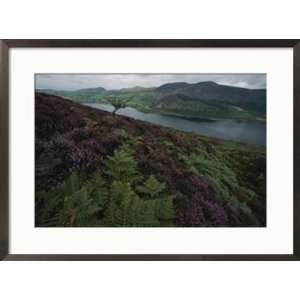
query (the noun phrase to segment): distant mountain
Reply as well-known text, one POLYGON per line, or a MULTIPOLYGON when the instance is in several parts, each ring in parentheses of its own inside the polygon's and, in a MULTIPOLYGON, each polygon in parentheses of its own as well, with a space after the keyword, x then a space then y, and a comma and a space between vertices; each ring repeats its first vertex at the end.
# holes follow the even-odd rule
POLYGON ((36 92, 47 93, 45 94, 60 96, 71 99, 77 102, 97 102, 98 98, 103 96, 104 95, 108 92, 105 88, 101 87, 97 87, 93 88, 89 88, 74 90, 65 90, 45 89, 37 89, 36 92))
POLYGON ((119 89, 121 90, 117 90, 115 91, 130 92, 141 92, 149 90, 152 90, 152 88, 148 88, 139 86, 134 86, 136 87, 125 88, 119 89))
POLYGON ((156 89, 158 92, 165 93, 170 93, 175 92, 182 89, 186 88, 190 86, 191 85, 185 82, 176 82, 174 83, 168 83, 160 86, 156 89))
POLYGON ((51 89, 36 89, 36 92, 38 92, 50 94, 53 95, 51 94, 55 94, 59 92, 63 92, 61 93, 66 92, 62 90, 60 91, 61 90, 51 89))
POLYGON ((102 87, 94 87, 96 88, 91 88, 79 89, 74 92, 82 94, 95 95, 100 94, 106 91, 106 89, 102 87))
POLYGON ((115 97, 128 100, 129 98, 128 106, 134 107, 143 111, 156 111, 161 113, 174 115, 191 118, 220 118, 242 120, 261 121, 265 119, 266 111, 266 90, 262 89, 249 89, 218 84, 212 81, 193 83, 179 82, 164 84, 158 87, 148 88, 138 86, 116 90, 107 90, 102 87, 89 88, 72 91, 37 90, 44 93, 66 97, 78 102, 106 102, 108 97, 115 97))
MULTIPOLYGON (((194 99, 193 101, 203 101, 209 104, 207 101, 212 101, 218 103, 233 105, 245 110, 246 110, 261 114, 266 114, 266 90, 260 89, 249 89, 237 87, 221 85, 214 82, 209 81, 207 82, 201 82, 193 84, 176 83, 164 85, 157 88, 157 91, 164 94, 168 94, 167 98, 163 95, 157 105, 164 106, 163 102, 167 101, 171 105, 172 101, 169 96, 172 95, 175 102, 180 106, 178 99, 175 95, 176 94, 184 95, 194 99)), ((184 99, 181 105, 186 105, 186 101, 184 99)))

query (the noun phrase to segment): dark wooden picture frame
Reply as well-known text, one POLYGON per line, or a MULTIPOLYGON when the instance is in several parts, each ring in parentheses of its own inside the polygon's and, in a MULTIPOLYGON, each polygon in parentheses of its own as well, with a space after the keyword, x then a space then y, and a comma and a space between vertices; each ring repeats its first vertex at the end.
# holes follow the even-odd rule
POLYGON ((0 40, 0 156, 0 260, 133 260, 234 260, 300 260, 300 169, 299 165, 300 161, 300 120, 300 40, 0 40), (161 254, 157 255, 151 254, 120 254, 116 255, 112 254, 91 255, 83 254, 77 255, 59 254, 39 255, 41 254, 19 255, 9 254, 9 143, 9 50, 12 48, 42 48, 40 47, 51 48, 92 48, 110 47, 125 48, 159 48, 163 47, 170 48, 194 48, 217 47, 240 48, 245 47, 256 48, 260 47, 265 48, 293 48, 294 58, 294 174, 294 250, 292 255, 238 255, 184 254, 161 254))

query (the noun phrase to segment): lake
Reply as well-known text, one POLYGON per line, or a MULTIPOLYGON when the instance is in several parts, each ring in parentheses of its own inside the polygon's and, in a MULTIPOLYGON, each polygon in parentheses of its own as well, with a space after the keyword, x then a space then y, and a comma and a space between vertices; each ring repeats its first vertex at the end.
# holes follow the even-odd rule
MULTIPOLYGON (((240 122, 232 120, 202 121, 194 121, 171 116, 163 115, 156 113, 144 113, 133 108, 128 107, 123 109, 118 110, 117 114, 127 116, 136 119, 146 121, 151 123, 168 127, 188 132, 192 132, 212 137, 246 143, 260 145, 266 145, 266 125, 263 123, 240 122)), ((85 105, 102 110, 110 112, 113 111, 113 106, 108 104, 92 103, 86 103, 85 105)))

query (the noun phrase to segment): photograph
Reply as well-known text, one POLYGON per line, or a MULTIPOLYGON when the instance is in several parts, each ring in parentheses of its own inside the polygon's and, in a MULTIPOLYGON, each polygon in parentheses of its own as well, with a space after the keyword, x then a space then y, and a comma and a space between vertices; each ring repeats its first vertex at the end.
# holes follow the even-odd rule
POLYGON ((267 73, 148 73, 36 73, 34 90, 35 100, 35 227, 266 227, 266 161, 267 73))

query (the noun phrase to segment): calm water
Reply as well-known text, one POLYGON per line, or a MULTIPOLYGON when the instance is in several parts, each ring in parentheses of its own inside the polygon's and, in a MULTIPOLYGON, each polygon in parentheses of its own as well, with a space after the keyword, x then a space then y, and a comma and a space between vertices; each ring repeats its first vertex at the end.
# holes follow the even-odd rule
MULTIPOLYGON (((129 107, 124 109, 120 109, 117 114, 126 116, 160 125, 169 127, 188 132, 193 132, 212 137, 252 144, 262 145, 266 145, 266 125, 261 123, 247 123, 230 120, 219 120, 214 122, 200 121, 193 121, 170 116, 161 115, 157 113, 144 113, 129 107)), ((113 106, 107 104, 91 103, 87 103, 88 106, 111 112, 113 110, 113 106)))

